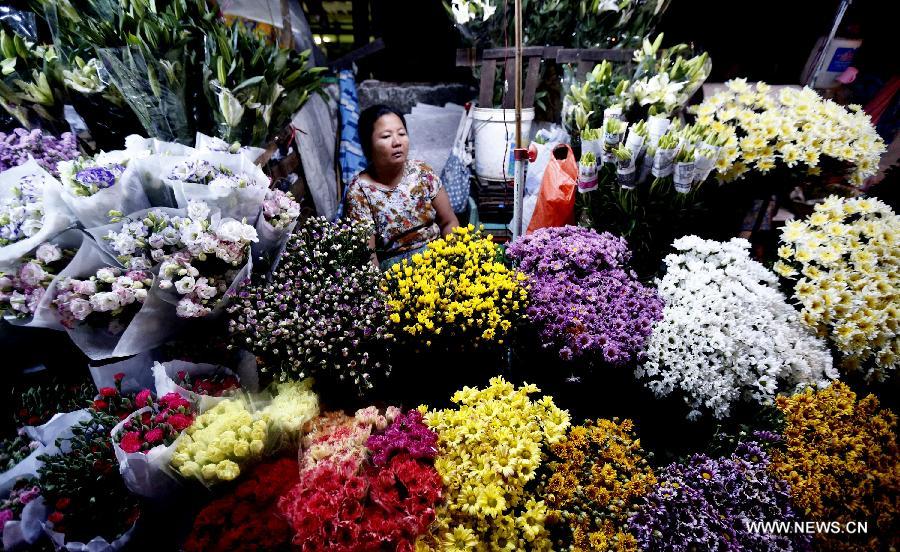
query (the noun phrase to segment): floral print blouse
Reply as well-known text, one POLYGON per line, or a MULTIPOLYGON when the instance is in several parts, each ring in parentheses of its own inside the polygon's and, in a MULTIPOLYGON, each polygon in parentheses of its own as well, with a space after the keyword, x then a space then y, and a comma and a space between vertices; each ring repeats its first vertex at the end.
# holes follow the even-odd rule
POLYGON ((441 180, 425 162, 408 160, 404 169, 404 175, 395 188, 391 189, 368 180, 362 180, 357 174, 348 187, 346 201, 346 216, 349 220, 369 223, 375 227, 376 247, 382 259, 420 248, 440 237, 440 229, 436 222, 436 211, 432 203, 442 186, 441 180))

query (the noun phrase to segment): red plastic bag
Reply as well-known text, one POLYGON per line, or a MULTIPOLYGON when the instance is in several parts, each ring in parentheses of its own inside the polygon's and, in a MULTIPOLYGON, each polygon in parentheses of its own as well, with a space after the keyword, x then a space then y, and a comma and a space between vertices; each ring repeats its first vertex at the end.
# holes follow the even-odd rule
POLYGON ((578 173, 578 166, 572 149, 568 145, 562 144, 555 148, 544 173, 535 209, 526 233, 530 233, 538 229, 546 227, 558 227, 574 223, 575 217, 574 212, 578 173), (559 159, 564 155, 564 159, 559 159))

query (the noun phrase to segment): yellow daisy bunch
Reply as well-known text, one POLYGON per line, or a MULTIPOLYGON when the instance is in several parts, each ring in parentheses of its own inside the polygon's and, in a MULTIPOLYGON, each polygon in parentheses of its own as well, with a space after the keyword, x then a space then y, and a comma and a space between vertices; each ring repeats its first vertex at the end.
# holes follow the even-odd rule
POLYGON ((425 406, 420 407, 426 424, 438 434, 439 453, 434 464, 442 478, 446 489, 446 501, 437 510, 430 534, 420 539, 417 549, 446 551, 465 550, 486 551, 549 550, 553 547, 545 523, 548 513, 548 506, 525 488, 536 480, 538 468, 545 459, 547 448, 561 441, 570 423, 569 414, 557 407, 548 395, 534 402, 528 395, 540 392, 536 386, 527 384, 518 388, 496 376, 485 389, 465 387, 451 398, 458 408, 428 411, 425 406))
POLYGON ((852 168, 851 182, 859 187, 868 176, 876 172, 881 154, 887 149, 884 142, 878 135, 866 113, 857 104, 844 108, 833 101, 824 99, 808 87, 801 90, 785 88, 775 95, 768 84, 760 82, 753 86, 744 79, 726 81, 726 88, 710 97, 694 109, 699 124, 719 129, 723 126, 731 127, 735 130, 724 146, 717 162, 717 168, 721 179, 727 182, 742 178, 746 173, 754 170, 764 174, 779 166, 803 168, 810 174, 818 174, 826 158, 852 168))
POLYGON ((775 401, 785 420, 784 448, 773 450, 770 467, 775 475, 789 483, 794 504, 803 511, 807 520, 869 523, 865 542, 843 542, 839 536, 822 533, 817 536, 817 549, 886 550, 900 543, 900 454, 896 440, 897 416, 887 409, 880 408, 878 399, 872 394, 860 400, 843 382, 835 381, 827 388, 816 391, 809 389, 790 397, 782 396, 775 401))
POLYGON ((252 414, 245 398, 239 397, 223 400, 206 412, 196 417, 192 425, 187 428, 177 442, 176 448, 170 464, 182 477, 194 477, 207 484, 233 480, 240 475, 242 466, 262 456, 269 442, 269 425, 267 421, 252 414))
POLYGON ((638 551, 637 542, 626 526, 630 511, 636 504, 656 483, 656 479, 641 447, 640 440, 635 438, 632 420, 602 419, 571 428, 566 438, 551 447, 552 459, 548 464, 549 476, 542 483, 539 493, 545 500, 549 508, 548 521, 565 525, 572 535, 572 552, 586 552, 595 550, 638 551))
POLYGON ((455 228, 446 238, 433 241, 425 251, 395 265, 384 274, 381 287, 387 298, 390 325, 394 336, 429 346, 438 339, 477 344, 486 343, 502 344, 526 306, 528 295, 524 274, 511 270, 498 261, 499 247, 473 226, 455 228))
POLYGON ((821 336, 828 336, 842 354, 842 366, 849 371, 857 371, 867 362, 867 377, 881 381, 900 364, 900 302, 900 217, 881 201, 869 198, 848 199, 831 196, 815 207, 813 214, 807 219, 789 221, 783 229, 778 253, 780 260, 772 267, 779 275, 793 282, 793 297, 802 308, 801 318, 821 336))

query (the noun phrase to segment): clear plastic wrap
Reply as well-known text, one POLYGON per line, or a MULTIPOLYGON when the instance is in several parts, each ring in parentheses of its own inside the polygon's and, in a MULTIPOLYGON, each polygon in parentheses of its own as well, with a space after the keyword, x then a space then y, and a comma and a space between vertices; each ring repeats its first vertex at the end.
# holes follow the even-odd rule
POLYGON ((45 171, 36 161, 33 160, 0 173, 0 200, 13 197, 16 193, 16 189, 23 177, 33 176, 40 179, 40 186, 43 191, 42 201, 43 205, 43 218, 41 228, 31 236, 0 247, 0 267, 6 268, 42 243, 66 229, 74 225, 74 218, 61 198, 63 192, 61 183, 45 171))
POLYGON ((43 525, 44 532, 50 538, 57 550, 71 552, 117 552, 124 549, 134 534, 137 523, 124 533, 110 543, 105 539, 101 537, 96 537, 87 543, 73 542, 67 542, 64 534, 53 531, 50 523, 46 522, 43 525))
POLYGON ((227 368, 216 365, 204 363, 195 363, 176 360, 162 363, 157 362, 153 365, 152 370, 157 395, 161 396, 173 392, 190 401, 196 405, 199 413, 205 412, 229 396, 228 395, 217 397, 202 395, 191 391, 177 384, 175 378, 179 372, 186 372, 190 377, 210 375, 217 373, 222 373, 235 377, 240 381, 239 375, 227 368))
MULTIPOLYGON (((145 301, 123 332, 115 335, 104 329, 91 327, 88 323, 81 323, 65 330, 73 341, 91 360, 98 360, 135 355, 152 349, 160 345, 180 330, 181 324, 175 313, 175 306, 163 301, 158 295, 158 278, 154 278, 153 285, 145 301)), ((96 242, 85 239, 85 243, 67 268, 60 273, 60 277, 84 278, 94 274, 102 267, 119 265, 114 259, 100 249, 96 242)), ((56 295, 56 281, 46 291, 52 297, 56 295)))
POLYGON ((90 196, 80 196, 73 193, 70 189, 64 188, 61 196, 63 201, 83 226, 87 228, 108 224, 110 219, 109 211, 116 211, 122 213, 129 213, 147 208, 151 206, 141 183, 139 179, 132 176, 137 170, 129 164, 119 178, 117 183, 90 196))
POLYGON ((3 526, 2 537, 3 550, 9 552, 21 550, 27 550, 38 541, 43 534, 43 525, 49 514, 48 510, 42 497, 38 497, 24 506, 19 520, 9 521, 3 526))
MULTIPOLYGON (((113 438, 113 450, 119 463, 119 471, 127 488, 133 493, 144 498, 159 499, 170 496, 179 488, 179 482, 169 465, 178 442, 178 438, 169 446, 159 445, 145 452, 126 453, 113 438)), ((147 412, 153 411, 150 407, 144 407, 136 411, 123 420, 112 429, 110 433, 111 438, 119 434, 128 420, 147 412)), ((157 394, 162 396, 163 392, 157 388, 157 394)))
POLYGON ((34 13, 29 11, 21 11, 8 6, 0 6, 0 21, 17 34, 33 42, 37 42, 37 28, 36 17, 34 13))
MULTIPOLYGON (((22 319, 8 315, 4 318, 11 324, 17 326, 43 328, 61 331, 65 330, 60 322, 52 303, 52 298, 48 292, 44 294, 30 319, 22 319)), ((62 232, 48 241, 64 249, 79 249, 85 239, 89 239, 81 230, 70 229, 62 232)), ((59 278, 58 274, 52 281, 50 285, 59 278)), ((26 253, 31 255, 34 251, 26 253)))
POLYGON ((176 82, 169 67, 156 60, 146 60, 137 47, 99 48, 96 53, 110 75, 111 81, 121 93, 149 135, 168 141, 190 144, 194 137, 191 130, 185 100, 184 84, 176 82))

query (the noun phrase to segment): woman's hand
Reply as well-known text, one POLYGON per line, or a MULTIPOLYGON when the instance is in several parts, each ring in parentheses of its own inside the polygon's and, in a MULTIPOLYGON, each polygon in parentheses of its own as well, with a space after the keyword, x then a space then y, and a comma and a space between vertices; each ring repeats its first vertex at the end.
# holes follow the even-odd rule
POLYGON ((449 198, 446 189, 441 188, 432 202, 436 212, 436 222, 440 228, 442 237, 447 236, 455 228, 459 226, 458 220, 451 206, 449 198))

